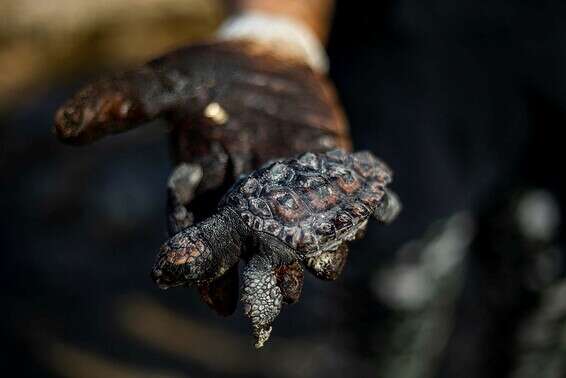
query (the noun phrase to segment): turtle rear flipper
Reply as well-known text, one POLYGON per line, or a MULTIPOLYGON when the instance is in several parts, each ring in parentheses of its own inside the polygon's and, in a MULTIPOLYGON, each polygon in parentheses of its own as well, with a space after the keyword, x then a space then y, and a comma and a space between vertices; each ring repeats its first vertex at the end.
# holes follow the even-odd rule
POLYGON ((306 265, 310 272, 314 274, 318 278, 327 281, 332 281, 337 279, 344 269, 347 261, 348 251, 348 246, 344 241, 336 250, 326 251, 317 256, 306 259, 306 265))
POLYGON ((389 189, 385 189, 385 192, 383 200, 377 207, 374 212, 373 215, 377 220, 385 224, 389 224, 390 223, 397 218, 402 209, 401 203, 396 193, 395 193, 389 189))

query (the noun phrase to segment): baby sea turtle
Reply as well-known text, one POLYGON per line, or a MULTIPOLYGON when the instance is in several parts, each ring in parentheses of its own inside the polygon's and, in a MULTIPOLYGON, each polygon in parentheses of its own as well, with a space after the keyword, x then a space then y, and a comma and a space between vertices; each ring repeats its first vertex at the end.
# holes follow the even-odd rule
POLYGON ((392 178, 391 170, 381 161, 368 152, 347 153, 342 150, 333 150, 326 153, 305 153, 296 158, 278 161, 265 166, 238 180, 222 199, 216 213, 207 219, 179 232, 162 246, 152 272, 155 282, 162 288, 213 281, 238 265, 239 258, 246 260, 241 291, 245 314, 251 319, 257 349, 270 337, 272 323, 279 313, 283 303, 297 302, 302 287, 303 277, 302 264, 317 277, 327 280, 335 279, 344 267, 348 252, 347 242, 362 236, 370 216, 384 223, 392 221, 401 209, 396 194, 386 188, 392 178))

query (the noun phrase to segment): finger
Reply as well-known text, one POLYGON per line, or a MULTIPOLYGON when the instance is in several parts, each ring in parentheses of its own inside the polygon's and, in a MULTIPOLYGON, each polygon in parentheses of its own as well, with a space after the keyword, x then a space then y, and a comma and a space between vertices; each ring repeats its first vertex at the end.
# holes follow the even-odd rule
POLYGON ((125 131, 156 118, 167 115, 181 107, 187 112, 189 105, 197 105, 199 97, 194 92, 203 89, 199 84, 199 78, 185 72, 191 62, 192 46, 166 55, 136 69, 102 78, 87 85, 57 110, 55 117, 55 132, 62 141, 72 144, 88 144, 106 135, 125 131))
POLYGON ((55 117, 55 132, 62 141, 72 144, 84 144, 89 143, 107 134, 124 131, 137 124, 153 118, 156 114, 149 111, 147 105, 143 103, 144 81, 151 81, 152 73, 145 69, 98 80, 84 87, 62 106, 57 111, 55 117))
POLYGON ((277 281, 277 285, 281 291, 284 303, 289 304, 296 303, 299 299, 302 291, 304 279, 304 270, 302 266, 299 262, 294 262, 293 264, 287 265, 283 265, 275 270, 275 273, 277 281))
POLYGON ((168 197, 167 203, 168 221, 168 228, 170 237, 193 224, 194 218, 193 214, 187 208, 190 203, 194 199, 195 192, 203 177, 203 171, 200 165, 196 164, 180 163, 173 171, 169 178, 167 187, 168 197))
POLYGON ((235 309, 236 309, 239 295, 239 278, 238 265, 236 264, 226 273, 217 279, 209 283, 203 283, 199 285, 199 292, 202 300, 213 309, 221 316, 228 316, 234 313, 235 309))

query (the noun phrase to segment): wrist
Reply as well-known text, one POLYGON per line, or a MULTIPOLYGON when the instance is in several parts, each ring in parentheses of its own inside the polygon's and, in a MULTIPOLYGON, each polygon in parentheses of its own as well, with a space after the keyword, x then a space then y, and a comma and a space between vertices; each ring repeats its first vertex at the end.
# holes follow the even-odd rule
POLYGON ((326 40, 334 6, 334 0, 231 0, 227 2, 232 5, 231 12, 235 13, 239 11, 257 11, 286 16, 298 20, 307 26, 316 35, 318 39, 324 43, 326 40))
POLYGON ((218 38, 224 40, 247 40, 268 46, 276 53, 301 61, 307 64, 314 70, 321 73, 326 73, 328 69, 328 59, 323 45, 311 29, 305 24, 291 17, 258 11, 244 11, 229 18, 222 24, 217 33, 218 38))

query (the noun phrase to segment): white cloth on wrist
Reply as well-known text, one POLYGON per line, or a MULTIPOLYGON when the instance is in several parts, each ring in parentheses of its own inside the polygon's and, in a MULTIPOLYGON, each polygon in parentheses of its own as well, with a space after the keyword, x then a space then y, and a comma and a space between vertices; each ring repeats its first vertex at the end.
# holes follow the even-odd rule
POLYGON ((315 70, 325 74, 328 70, 328 58, 322 44, 310 29, 305 25, 300 22, 289 17, 276 15, 264 12, 252 11, 248 11, 232 16, 222 24, 217 33, 217 37, 224 40, 243 39, 251 40, 272 45, 276 50, 281 49, 283 53, 287 53, 303 60, 315 70))

